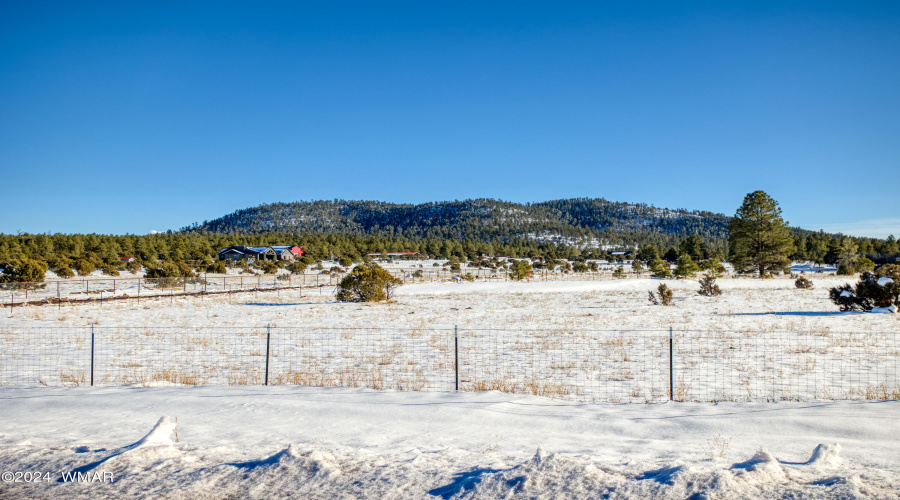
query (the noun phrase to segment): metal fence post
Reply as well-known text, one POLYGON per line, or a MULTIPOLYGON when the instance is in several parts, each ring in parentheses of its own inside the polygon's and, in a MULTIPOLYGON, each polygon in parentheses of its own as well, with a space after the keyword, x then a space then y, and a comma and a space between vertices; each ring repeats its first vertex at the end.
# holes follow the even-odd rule
POLYGON ((670 325, 669 334, 669 396, 669 400, 672 401, 674 397, 674 390, 673 363, 673 329, 670 325))
POLYGON ((267 340, 266 344, 267 348, 266 353, 265 376, 264 381, 264 385, 268 385, 269 366, 270 350, 270 342, 271 334, 270 325, 267 325, 267 340))
POLYGON ((454 365, 455 369, 455 391, 459 391, 459 362, 458 339, 458 327, 456 324, 454 327, 454 345, 455 361, 454 365))
POLYGON ((92 323, 91 328, 91 348, 90 371, 90 385, 93 386, 94 384, 94 365, 95 343, 94 326, 92 323))

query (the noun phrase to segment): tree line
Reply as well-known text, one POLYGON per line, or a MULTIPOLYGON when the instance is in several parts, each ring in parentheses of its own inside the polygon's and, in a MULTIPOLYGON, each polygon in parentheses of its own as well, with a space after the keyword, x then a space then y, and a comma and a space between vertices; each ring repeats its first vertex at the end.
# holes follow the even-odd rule
MULTIPOLYGON (((715 235, 605 230, 585 234, 598 241, 619 241, 618 245, 595 248, 584 244, 541 241, 529 235, 508 231, 503 235, 490 231, 459 231, 459 221, 473 221, 486 205, 513 215, 522 205, 486 200, 491 203, 458 202, 458 207, 439 204, 398 206, 415 214, 432 211, 433 221, 450 221, 446 224, 432 226, 419 235, 374 225, 366 229, 348 227, 286 230, 215 232, 210 224, 173 232, 145 235, 55 234, 0 234, 0 281, 40 281, 48 268, 61 277, 89 274, 99 269, 110 275, 143 269, 163 275, 221 268, 215 256, 220 249, 234 245, 259 246, 298 244, 306 253, 303 264, 339 259, 349 263, 362 261, 369 253, 416 252, 426 257, 478 262, 484 255, 532 259, 538 268, 562 267, 564 271, 580 272, 593 269, 587 262, 593 260, 622 261, 626 257, 612 254, 615 249, 633 251, 637 270, 647 266, 656 275, 669 276, 675 263, 675 275, 691 275, 701 269, 718 269, 724 261, 732 262, 741 271, 753 270, 761 275, 785 269, 792 260, 838 265, 841 275, 872 270, 876 265, 897 261, 900 246, 892 235, 886 239, 860 238, 791 228, 783 221, 777 203, 761 191, 748 194, 733 218, 727 218, 724 236, 715 235), (135 257, 135 262, 122 262, 121 257, 135 257)), ((635 206, 592 199, 573 199, 542 203, 540 210, 554 212, 562 222, 584 221, 604 213, 600 208, 631 212, 635 206)), ((316 202, 327 212, 347 205, 336 202, 316 202)), ((356 210, 374 210, 370 205, 355 206, 356 210)), ((660 209, 643 206, 654 213, 660 209)), ((697 217, 710 218, 705 212, 697 217)))

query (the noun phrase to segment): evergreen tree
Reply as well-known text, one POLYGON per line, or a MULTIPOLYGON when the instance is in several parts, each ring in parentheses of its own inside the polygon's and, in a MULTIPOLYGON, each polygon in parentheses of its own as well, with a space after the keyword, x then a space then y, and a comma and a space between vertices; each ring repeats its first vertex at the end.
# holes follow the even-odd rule
POLYGON ((733 254, 733 262, 736 268, 752 269, 758 272, 760 277, 773 270, 780 270, 791 263, 788 257, 794 250, 794 242, 791 236, 786 222, 782 219, 781 212, 777 202, 762 191, 756 191, 745 196, 743 203, 736 213, 729 226, 730 236, 729 240, 733 254))
POLYGON ((682 278, 683 277, 694 277, 699 270, 699 266, 694 262, 690 255, 684 254, 678 259, 674 273, 676 277, 682 278))

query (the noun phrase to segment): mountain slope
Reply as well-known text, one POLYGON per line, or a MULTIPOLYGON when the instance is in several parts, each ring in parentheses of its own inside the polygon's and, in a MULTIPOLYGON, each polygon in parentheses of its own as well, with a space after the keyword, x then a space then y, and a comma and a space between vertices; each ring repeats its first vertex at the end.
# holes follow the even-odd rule
POLYGON ((399 204, 375 201, 355 201, 337 200, 266 204, 236 211, 217 219, 186 227, 182 231, 206 231, 222 233, 257 233, 271 231, 332 232, 361 234, 390 233, 412 237, 445 237, 487 239, 503 239, 550 234, 570 238, 603 237, 607 239, 651 234, 679 236, 698 234, 713 240, 726 238, 729 217, 711 212, 664 209, 646 205, 612 202, 602 199, 575 198, 523 204, 491 199, 482 199, 414 204, 399 204))

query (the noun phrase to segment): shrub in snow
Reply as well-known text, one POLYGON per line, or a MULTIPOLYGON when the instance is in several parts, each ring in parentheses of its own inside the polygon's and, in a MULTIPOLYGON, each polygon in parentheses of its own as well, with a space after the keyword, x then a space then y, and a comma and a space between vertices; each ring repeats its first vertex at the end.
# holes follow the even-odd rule
POLYGON ((71 262, 67 259, 57 259, 59 260, 49 262, 50 268, 58 277, 63 278, 69 278, 74 277, 75 274, 71 267, 71 262))
POLYGON ((869 272, 863 274, 861 279, 854 288, 847 284, 841 287, 834 287, 829 294, 832 301, 844 311, 854 310, 865 311, 871 311, 876 308, 882 309, 900 305, 900 283, 887 276, 880 277, 873 273, 869 272))
POLYGON ((650 262, 649 267, 651 273, 654 278, 667 278, 671 277, 671 271, 670 264, 666 261, 658 258, 650 262))
POLYGON ((697 292, 701 295, 711 297, 718 296, 721 294, 721 290, 716 283, 716 277, 713 275, 707 275, 707 276, 699 280, 700 288, 701 289, 697 292))
POLYGON ((220 261, 210 264, 206 269, 206 273, 223 274, 227 274, 227 269, 224 261, 220 261))
POLYGON ((856 273, 856 269, 854 265, 851 261, 847 260, 842 260, 839 264, 836 274, 846 276, 852 275, 856 273))
POLYGON ((65 267, 61 267, 54 270, 58 277, 63 278, 69 278, 74 277, 75 274, 73 270, 67 266, 65 267))
POLYGON ((339 282, 336 300, 344 302, 378 302, 390 299, 394 290, 403 283, 375 263, 359 264, 346 276, 339 282))
POLYGON ((896 283, 900 282, 900 264, 887 264, 879 267, 875 272, 876 276, 880 278, 884 277, 892 279, 893 282, 896 283))
POLYGON ((291 274, 303 274, 307 267, 307 264, 301 261, 297 260, 287 265, 287 270, 291 272, 291 274))
POLYGON ((618 266, 613 273, 613 277, 618 279, 619 278, 625 278, 626 276, 625 272, 622 266, 618 266))
POLYGON ((342 256, 338 261, 339 264, 344 267, 350 267, 353 263, 352 259, 351 258, 346 256, 342 256))
POLYGON ((93 262, 87 259, 83 258, 75 261, 73 265, 73 269, 81 276, 88 275, 94 271, 97 267, 93 262))
POLYGON ((8 261, 0 264, 0 283, 10 283, 2 287, 5 289, 18 288, 42 288, 46 285, 38 285, 33 283, 38 282, 43 282, 45 274, 48 269, 48 265, 41 261, 24 258, 25 259, 11 259, 8 261), (20 285, 24 282, 32 283, 29 285, 20 285))
POLYGON ((801 276, 795 282, 795 287, 799 289, 812 289, 814 286, 812 281, 805 277, 801 276))
MULTIPOLYGON (((632 263, 631 268, 632 266, 632 271, 636 274, 640 274, 643 270, 644 268, 642 262, 639 260, 635 259, 632 263)), ((591 263, 595 265, 596 267, 596 263, 591 263)))
POLYGON ((511 263, 509 274, 509 278, 515 280, 520 280, 525 278, 529 276, 532 272, 532 267, 531 263, 526 260, 516 260, 511 263))
POLYGON ((141 263, 136 260, 129 262, 126 264, 126 268, 131 274, 135 274, 139 271, 140 271, 142 266, 141 263))
POLYGON ((184 282, 183 278, 195 276, 189 266, 184 261, 167 260, 160 263, 156 262, 145 264, 145 278, 154 279, 158 287, 163 288, 171 288, 181 286, 184 282))
POLYGON ((102 274, 112 276, 119 276, 119 272, 117 266, 114 264, 107 264, 101 267, 102 274))
POLYGON ((875 265, 873 261, 865 257, 861 257, 857 262, 856 268, 858 272, 871 272, 875 270, 875 265))
POLYGON ((672 290, 668 288, 665 284, 660 284, 657 290, 658 296, 651 291, 649 293, 649 300, 655 305, 659 305, 668 306, 672 304, 673 298, 673 294, 672 290))

